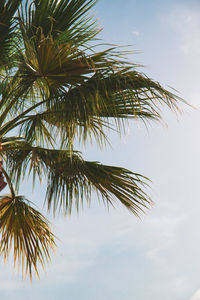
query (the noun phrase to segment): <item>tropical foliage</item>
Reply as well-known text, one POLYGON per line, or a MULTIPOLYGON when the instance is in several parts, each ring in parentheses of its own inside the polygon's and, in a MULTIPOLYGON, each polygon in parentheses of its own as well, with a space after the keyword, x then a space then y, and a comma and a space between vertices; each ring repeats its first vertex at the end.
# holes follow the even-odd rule
POLYGON ((6 260, 11 252, 14 256, 14 262, 20 265, 23 272, 31 277, 34 269, 38 275, 38 264, 44 265, 55 245, 54 237, 47 219, 38 212, 26 198, 18 193, 24 179, 29 175, 40 180, 46 178, 47 185, 45 198, 47 209, 71 214, 74 207, 78 210, 84 201, 89 202, 94 191, 106 205, 113 205, 116 199, 137 216, 152 204, 144 190, 148 180, 143 176, 120 167, 104 165, 98 162, 84 160, 80 152, 74 149, 75 140, 80 146, 88 140, 95 140, 100 146, 109 142, 106 133, 114 128, 120 133, 128 119, 140 119, 144 121, 161 119, 160 110, 162 104, 176 110, 178 98, 159 84, 138 71, 138 66, 131 63, 125 58, 125 53, 119 51, 117 47, 101 45, 96 36, 100 30, 91 14, 91 9, 97 1, 93 0, 29 0, 25 2, 21 0, 0 0, 0 136, 1 140, 0 187, 1 191, 8 184, 10 194, 0 196, 0 230, 1 234, 0 253, 6 260))

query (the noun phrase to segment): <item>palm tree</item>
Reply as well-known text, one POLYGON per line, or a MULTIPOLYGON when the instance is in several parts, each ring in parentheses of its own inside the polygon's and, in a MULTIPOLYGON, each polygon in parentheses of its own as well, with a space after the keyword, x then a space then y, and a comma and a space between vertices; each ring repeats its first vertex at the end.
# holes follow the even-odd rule
POLYGON ((0 190, 4 188, 7 182, 11 194, 0 196, 0 229, 1 233, 0 254, 7 260, 11 250, 14 256, 14 263, 18 263, 23 271, 31 277, 34 270, 38 275, 38 265, 50 259, 50 251, 55 245, 55 238, 45 217, 33 207, 26 197, 18 194, 24 178, 31 174, 33 178, 47 178, 46 200, 47 210, 59 211, 70 214, 74 207, 78 210, 84 201, 90 202, 94 190, 106 205, 113 205, 116 199, 137 216, 152 204, 144 189, 149 180, 141 175, 120 167, 104 165, 98 162, 85 161, 79 151, 74 150, 74 142, 78 140, 80 145, 88 140, 94 140, 101 146, 108 142, 106 131, 115 129, 120 133, 128 119, 139 119, 146 121, 160 119, 160 105, 164 104, 173 110, 177 109, 178 97, 165 89, 159 84, 138 71, 138 66, 128 62, 124 53, 114 46, 101 46, 96 37, 100 30, 90 12, 97 0, 34 0, 25 2, 21 0, 0 0, 0 92, 1 96, 0 107, 0 149, 2 161, 0 163, 0 190))

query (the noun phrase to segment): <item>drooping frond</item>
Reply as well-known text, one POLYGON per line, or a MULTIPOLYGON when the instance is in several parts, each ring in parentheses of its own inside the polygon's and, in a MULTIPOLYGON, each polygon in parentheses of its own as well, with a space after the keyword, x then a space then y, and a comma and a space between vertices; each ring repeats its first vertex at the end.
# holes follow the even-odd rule
POLYGON ((90 202, 92 191, 96 192, 102 198, 105 203, 113 205, 116 200, 120 202, 137 216, 151 204, 151 200, 145 193, 143 189, 147 183, 147 178, 123 168, 104 165, 97 162, 84 161, 77 152, 73 154, 69 151, 44 149, 24 144, 24 150, 22 145, 21 149, 11 150, 5 148, 5 153, 10 174, 12 174, 12 180, 18 182, 21 176, 25 175, 25 171, 31 171, 42 179, 46 174, 47 180, 47 186, 46 199, 49 209, 53 206, 54 212, 58 209, 62 209, 66 213, 70 213, 73 207, 79 208, 85 201, 90 202))
POLYGON ((77 157, 73 157, 73 159, 69 159, 68 162, 64 159, 59 162, 56 161, 54 166, 50 171, 48 175, 48 181, 46 198, 49 210, 53 206, 54 212, 58 209, 62 210, 66 213, 71 213, 74 206, 78 210, 83 204, 85 200, 90 204, 92 192, 96 192, 99 197, 103 200, 104 204, 113 206, 118 201, 133 213, 138 216, 150 207, 151 203, 150 199, 143 190, 147 183, 147 178, 123 168, 105 165, 95 162, 84 161, 81 159, 77 159, 77 157))
MULTIPOLYGON (((24 135, 28 142, 35 137, 39 136, 50 141, 50 137, 49 132, 54 133, 67 143, 73 143, 74 137, 78 137, 81 140, 86 140, 88 136, 92 139, 94 137, 102 143, 106 141, 105 127, 115 129, 114 124, 117 125, 116 129, 120 131, 124 125, 124 121, 132 118, 144 120, 157 120, 161 118, 160 112, 161 106, 164 104, 173 110, 178 110, 177 103, 180 98, 161 87, 159 83, 155 82, 138 71, 125 68, 121 66, 121 70, 117 72, 109 66, 110 72, 106 73, 100 70, 90 78, 83 80, 83 83, 67 90, 63 89, 62 82, 60 83, 62 88, 58 88, 58 92, 44 101, 46 105, 42 105, 38 102, 38 110, 36 111, 29 109, 33 114, 23 114, 24 119, 20 121, 20 132, 24 135)), ((4 132, 4 125, 0 130, 4 132)), ((10 123, 15 122, 11 119, 10 123)), ((48 75, 50 79, 52 75, 48 75)), ((28 78, 24 82, 28 82, 28 78)))
POLYGON ((56 126, 63 135, 65 140, 68 133, 68 138, 73 140, 74 135, 79 138, 82 136, 84 141, 92 133, 98 138, 98 132, 100 137, 105 138, 104 128, 114 128, 112 119, 117 126, 117 130, 121 130, 124 121, 133 118, 145 121, 152 120, 158 120, 161 118, 160 111, 162 105, 165 104, 171 109, 177 110, 177 101, 180 99, 172 93, 161 87, 159 83, 155 82, 149 78, 135 70, 130 70, 126 71, 122 69, 121 71, 107 74, 102 74, 98 72, 81 85, 66 91, 62 91, 57 97, 54 104, 46 111, 40 113, 39 116, 50 124, 56 126))
MULTIPOLYGON (((181 100, 178 97, 161 87, 159 83, 155 82, 143 74, 138 72, 137 70, 128 70, 125 68, 119 68, 118 73, 112 69, 112 73, 106 74, 97 71, 93 77, 89 79, 80 86, 74 88, 65 93, 60 93, 56 106, 51 109, 59 110, 66 114, 70 114, 76 118, 82 120, 93 116, 103 118, 129 118, 134 117, 155 119, 160 118, 159 107, 160 104, 165 104, 172 109, 177 109, 177 100, 181 100)), ((69 115, 66 115, 66 119, 70 119, 69 115)))
POLYGON ((33 270, 38 274, 38 265, 41 264, 43 268, 46 261, 50 260, 50 250, 53 250, 55 246, 54 237, 49 227, 49 223, 45 217, 31 206, 24 197, 20 196, 10 197, 12 196, 0 196, 0 233, 1 237, 0 246, 0 255, 3 255, 5 260, 8 260, 11 251, 14 255, 14 264, 18 264, 22 271, 22 274, 29 275, 31 280, 33 274, 33 270))
POLYGON ((105 128, 110 129, 114 129, 110 123, 100 119, 93 117, 85 121, 76 119, 75 118, 73 122, 64 118, 63 117, 63 111, 46 111, 42 113, 38 113, 34 115, 30 115, 23 119, 20 123, 20 129, 19 134, 23 137, 26 142, 31 143, 35 143, 40 146, 49 145, 54 146, 57 139, 61 144, 61 148, 65 147, 69 147, 73 145, 74 138, 78 137, 79 141, 85 141, 89 138, 91 142, 95 139, 98 144, 102 146, 109 142, 108 138, 105 132, 105 128))

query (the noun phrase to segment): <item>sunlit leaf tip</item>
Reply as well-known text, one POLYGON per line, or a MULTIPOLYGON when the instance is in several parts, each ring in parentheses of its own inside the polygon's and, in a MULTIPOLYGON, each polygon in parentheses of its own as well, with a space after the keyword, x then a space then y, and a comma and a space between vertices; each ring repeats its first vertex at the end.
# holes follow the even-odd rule
POLYGON ((43 268, 45 263, 50 260, 50 251, 55 249, 55 245, 54 236, 51 231, 47 219, 40 213, 32 207, 30 205, 24 197, 20 196, 12 197, 8 195, 0 197, 0 232, 1 236, 0 249, 0 253, 4 258, 6 262, 11 252, 14 254, 14 268, 17 263, 20 271, 21 268, 22 275, 28 275, 32 280, 33 271, 35 271, 38 276, 38 267, 39 263, 43 268))

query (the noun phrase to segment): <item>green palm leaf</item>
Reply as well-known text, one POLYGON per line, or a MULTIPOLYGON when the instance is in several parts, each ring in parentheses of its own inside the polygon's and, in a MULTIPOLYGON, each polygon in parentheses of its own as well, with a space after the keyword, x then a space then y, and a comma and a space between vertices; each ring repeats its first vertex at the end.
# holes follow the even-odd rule
POLYGON ((32 3, 33 10, 31 10, 29 5, 29 1, 26 2, 26 12, 21 12, 20 24, 23 35, 30 39, 34 39, 37 45, 37 38, 40 34, 41 30, 46 37, 50 32, 54 39, 55 38, 63 42, 67 43, 69 42, 78 45, 84 45, 84 43, 93 38, 99 31, 96 27, 95 23, 88 14, 91 8, 96 2, 96 0, 59 0, 61 1, 53 0, 33 0, 32 3))
POLYGON ((0 67, 6 63, 8 64, 11 59, 12 54, 15 49, 14 45, 14 41, 16 37, 16 32, 14 31, 15 29, 16 24, 13 18, 22 0, 1 0, 0 3, 0 54, 1 52, 0 59, 0 67))
POLYGON ((146 208, 151 204, 150 198, 146 195, 142 189, 147 183, 147 179, 141 175, 132 172, 123 168, 104 165, 97 162, 84 161, 77 152, 72 155, 71 151, 42 149, 38 147, 34 147, 22 142, 20 150, 16 149, 9 150, 10 146, 4 150, 7 159, 7 163, 9 171, 12 175, 11 177, 13 182, 19 183, 21 176, 25 175, 27 170, 37 175, 41 180, 46 174, 47 180, 47 187, 46 198, 49 208, 53 205, 54 212, 58 209, 63 209, 65 213, 71 213, 73 205, 78 209, 84 200, 90 202, 92 190, 101 196, 104 202, 113 205, 114 201, 118 200, 137 216, 146 208))
POLYGON ((106 139, 105 129, 111 128, 114 129, 113 119, 117 125, 116 129, 120 131, 124 125, 124 121, 131 118, 140 119, 144 121, 161 119, 160 111, 161 105, 165 104, 171 109, 177 110, 177 101, 180 99, 172 93, 167 91, 156 82, 141 74, 136 71, 116 72, 103 75, 97 73, 80 86, 73 88, 66 92, 62 91, 55 99, 47 110, 27 118, 22 126, 27 127, 27 122, 34 123, 38 118, 45 121, 49 124, 57 128, 64 140, 73 141, 74 137, 85 140, 93 134, 97 141, 101 141, 106 139))
POLYGON ((143 121, 160 120, 162 104, 172 110, 178 111, 178 104, 182 99, 139 71, 139 66, 128 62, 127 56, 116 47, 96 44, 96 35, 100 31, 95 21, 91 16, 91 9, 97 0, 11 0, 1 0, 0 5, 0 154, 2 161, 0 165, 1 185, 5 179, 12 195, 0 197, 0 253, 7 260, 11 250, 14 255, 14 262, 19 264, 22 270, 31 278, 34 269, 38 275, 38 264, 42 265, 49 260, 50 250, 54 248, 54 236, 50 230, 48 221, 36 210, 32 207, 25 197, 17 196, 17 191, 22 188, 21 182, 31 174, 33 179, 46 180, 46 202, 48 210, 59 211, 70 214, 74 208, 78 211, 85 203, 90 204, 96 192, 98 199, 109 207, 119 202, 137 216, 146 211, 153 203, 145 191, 149 181, 146 177, 121 167, 105 165, 95 161, 85 161, 78 152, 74 151, 74 143, 96 140, 100 145, 108 143, 107 133, 109 129, 121 132, 129 119, 138 119, 143 121))

